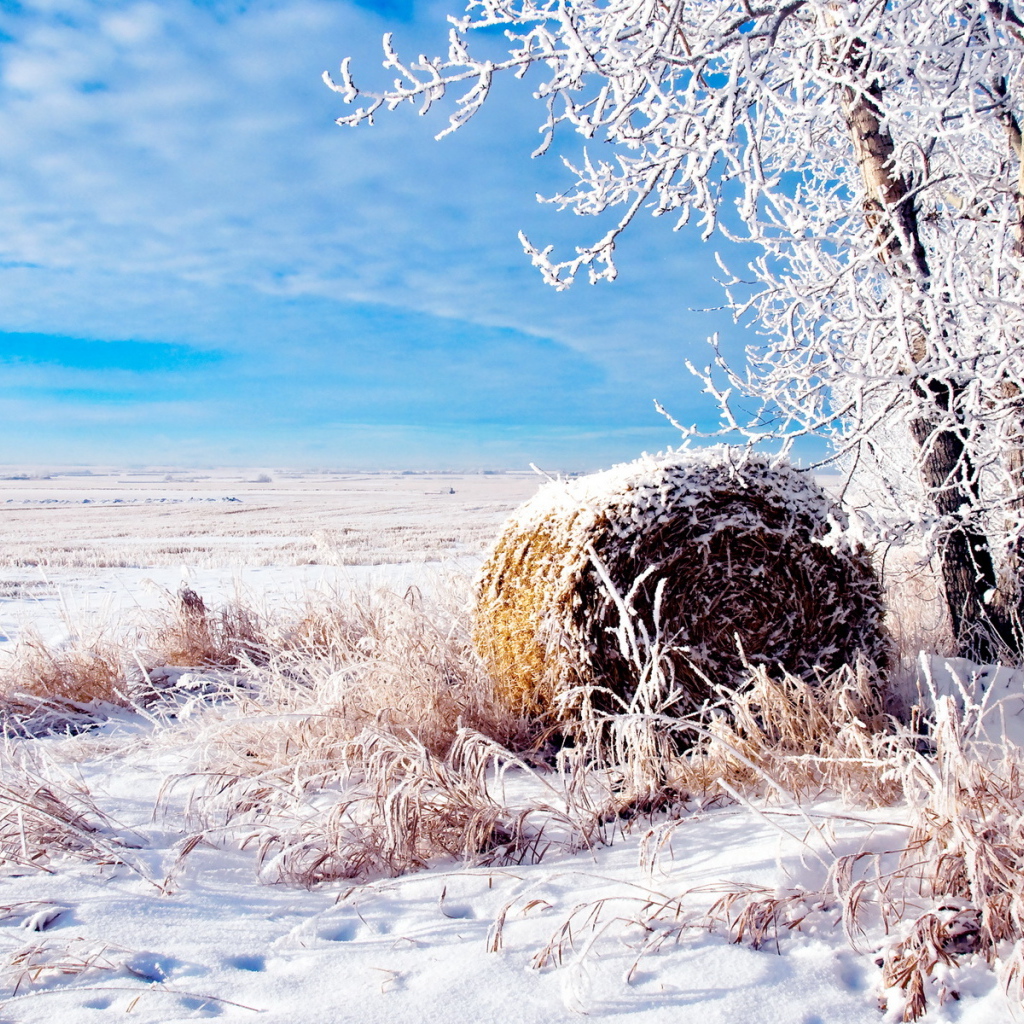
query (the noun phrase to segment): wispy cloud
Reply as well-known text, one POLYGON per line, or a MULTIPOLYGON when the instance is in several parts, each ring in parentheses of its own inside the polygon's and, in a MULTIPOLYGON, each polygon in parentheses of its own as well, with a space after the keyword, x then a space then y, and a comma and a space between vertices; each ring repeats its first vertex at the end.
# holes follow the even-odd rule
MULTIPOLYGON (((233 362, 197 365, 189 379, 215 417, 258 407, 265 423, 273 393, 295 412, 275 419, 325 429, 331 404, 350 411, 350 422, 419 423, 429 430, 477 429, 480 444, 517 424, 532 438, 575 423, 583 432, 603 421, 609 430, 659 430, 649 400, 658 396, 688 418, 708 413, 689 393, 681 358, 701 352, 704 336, 728 322, 687 312, 721 301, 708 272, 710 255, 656 223, 639 225, 623 256, 623 279, 613 286, 557 294, 544 287, 517 247, 516 230, 568 246, 597 227, 534 204, 533 193, 557 191, 566 181, 556 161, 529 161, 537 115, 527 91, 502 84, 490 108, 469 128, 440 144, 430 138, 437 127, 401 110, 368 131, 339 130, 333 123, 343 104, 319 82, 320 72, 353 53, 357 75, 379 76, 379 35, 390 26, 409 52, 444 48, 446 5, 390 6, 389 18, 340 0, 260 0, 247 4, 97 0, 28 0, 0 9, 0 197, 0 329, 66 337, 164 343, 235 354, 233 362)), ((629 454, 622 437, 605 449, 609 458, 629 454)), ((134 367, 158 381, 160 367, 134 367)))

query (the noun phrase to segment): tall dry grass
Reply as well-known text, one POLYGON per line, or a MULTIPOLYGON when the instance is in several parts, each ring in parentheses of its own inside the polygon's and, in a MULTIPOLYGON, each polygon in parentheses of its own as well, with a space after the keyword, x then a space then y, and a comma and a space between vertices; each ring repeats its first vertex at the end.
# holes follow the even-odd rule
POLYGON ((538 861, 550 840, 546 827, 554 820, 566 820, 550 807, 535 804, 515 810, 503 801, 493 779, 511 766, 522 767, 512 754, 478 732, 462 728, 443 757, 435 754, 413 736, 379 730, 365 730, 345 745, 328 787, 270 772, 252 776, 213 772, 192 790, 188 813, 193 828, 208 841, 228 836, 243 847, 256 849, 259 874, 264 880, 309 886, 337 879, 363 880, 406 873, 443 858, 457 858, 467 864, 505 864, 538 861))
POLYGON ((885 596, 886 615, 885 626, 892 639, 897 674, 913 672, 920 652, 924 651, 947 656, 956 651, 952 629, 944 598, 941 569, 934 557, 928 557, 915 545, 886 545, 875 559, 885 596))
MULTIPOLYGON (((796 820, 810 837, 824 877, 786 892, 739 884, 680 894, 618 897, 575 908, 534 962, 538 967, 591 953, 614 920, 647 934, 637 959, 693 928, 721 930, 736 942, 778 947, 781 937, 838 916, 850 945, 877 958, 880 1002, 904 1021, 917 1021, 931 1005, 957 997, 959 971, 981 960, 999 974, 1014 1005, 1024 1006, 1024 753, 1008 742, 994 745, 983 724, 987 708, 964 688, 958 701, 926 690, 911 707, 899 689, 864 663, 812 680, 753 667, 744 686, 716 689, 717 697, 691 716, 675 718, 673 666, 657 629, 650 636, 630 613, 628 596, 613 594, 620 605, 618 647, 632 660, 636 689, 610 713, 607 693, 596 703, 586 686, 567 696, 581 711, 570 745, 560 757, 571 813, 589 810, 652 824, 642 844, 648 867, 656 861, 692 808, 722 802, 745 804, 755 815, 796 820), (885 830, 854 854, 840 854, 829 840, 829 822, 808 816, 806 804, 819 799, 840 800, 846 809, 890 807, 905 826, 906 841, 894 844, 885 830)), ((501 918, 492 941, 500 945, 501 918)))
POLYGON ((83 783, 45 761, 37 749, 23 742, 8 740, 0 752, 0 864, 51 872, 60 860, 68 857, 98 864, 116 864, 125 865, 145 875, 128 851, 139 845, 139 838, 117 826, 100 811, 83 783))
POLYGON ((490 786, 491 778, 514 764, 518 770, 530 770, 518 756, 535 744, 539 732, 528 720, 511 715, 494 697, 491 683, 472 649, 463 608, 428 600, 414 588, 403 595, 380 593, 355 597, 344 603, 312 601, 286 620, 264 628, 261 661, 246 666, 251 686, 234 696, 229 714, 207 714, 200 739, 199 772, 176 781, 192 790, 188 813, 191 827, 211 841, 228 839, 256 849, 262 878, 311 885, 334 878, 360 878, 405 872, 440 857, 456 856, 475 861, 520 860, 534 856, 543 830, 506 806, 490 786))
POLYGON ((270 640, 266 632, 270 625, 266 616, 238 599, 212 610, 197 592, 187 585, 180 589, 171 602, 171 607, 150 624, 145 642, 145 660, 152 665, 162 666, 230 668, 258 663, 268 655, 270 640))
MULTIPOLYGON (((597 940, 616 924, 645 933, 636 960, 693 930, 720 930, 733 941, 779 950, 780 938, 839 920, 851 947, 874 957, 880 969, 879 1002, 904 1021, 918 1021, 930 1006, 958 998, 959 972, 981 961, 996 972, 1015 1006, 1024 1005, 1024 751, 1008 743, 994 745, 982 725, 985 705, 936 696, 904 722, 889 714, 863 669, 843 670, 813 686, 791 675, 774 680, 763 668, 753 672, 749 686, 726 693, 706 722, 679 723, 656 714, 593 722, 615 742, 595 742, 588 755, 590 769, 618 776, 619 786, 606 788, 607 805, 625 810, 703 806, 719 801, 746 804, 755 815, 797 823, 807 834, 822 877, 815 885, 795 885, 787 891, 735 883, 681 893, 618 896, 575 908, 533 962, 537 968, 596 952, 597 940), (829 841, 829 818, 807 816, 806 804, 821 797, 842 799, 844 809, 891 807, 907 838, 894 844, 887 829, 852 854, 839 854, 829 841), (693 749, 672 756, 666 737, 686 730, 695 738, 693 749), (648 751, 659 762, 648 769, 648 751)), ((687 821, 684 814, 654 817, 643 841, 643 861, 651 868, 687 821)))
MULTIPOLYGON (((200 595, 178 597, 161 617, 131 634, 132 650, 112 661, 103 687, 87 685, 96 658, 82 645, 49 650, 35 640, 3 677, 9 706, 35 692, 20 721, 31 720, 48 694, 84 704, 94 692, 139 705, 167 727, 192 764, 167 786, 186 795, 187 820, 178 869, 187 870, 188 852, 201 842, 249 847, 263 881, 306 885, 400 874, 445 858, 480 864, 536 861, 553 847, 572 850, 614 840, 624 831, 642 832, 645 863, 655 863, 693 811, 727 803, 801 822, 811 836, 827 834, 828 821, 808 816, 807 805, 824 797, 849 809, 886 807, 905 827, 905 839, 894 846, 886 833, 851 856, 818 842, 819 876, 783 892, 738 884, 718 891, 645 896, 582 908, 558 930, 536 963, 558 962, 581 936, 596 936, 611 921, 640 922, 649 937, 638 957, 694 928, 715 928, 735 940, 770 949, 815 922, 840 920, 851 945, 881 961, 880 989, 892 1013, 909 1022, 955 993, 960 970, 982 961, 998 972, 1016 1004, 1024 1002, 1024 764, 1020 750, 981 743, 981 708, 928 695, 915 707, 901 706, 886 680, 864 663, 809 680, 757 667, 736 688, 712 687, 703 706, 680 718, 670 641, 641 626, 621 593, 617 642, 637 681, 629 694, 582 687, 566 695, 577 716, 553 737, 495 700, 491 681, 473 652, 464 601, 454 585, 435 598, 412 591, 317 598, 271 613, 243 605, 211 609, 200 595), (204 690, 157 682, 159 663, 173 661, 214 682, 204 690), (130 671, 140 660, 147 671, 142 682, 130 671)), ((0 855, 44 865, 47 849, 95 859, 126 855, 87 798, 23 768, 0 780, 0 855)), ((906 625, 904 671, 916 634, 906 625)))
POLYGON ((130 650, 103 634, 57 646, 47 644, 36 633, 29 631, 21 636, 14 648, 0 665, 0 693, 6 697, 7 711, 30 718, 33 710, 52 713, 54 704, 71 708, 93 702, 124 703, 123 691, 130 661, 130 650))
POLYGON ((233 612, 234 621, 246 621, 244 636, 230 657, 213 663, 242 668, 249 685, 236 693, 234 706, 244 714, 222 730, 212 725, 204 741, 210 760, 245 776, 282 768, 313 779, 344 762, 343 747, 367 727, 414 739, 435 755, 443 757, 462 728, 479 731, 500 744, 522 749, 529 745, 536 730, 529 721, 509 714, 495 702, 490 681, 472 650, 464 611, 455 599, 428 600, 412 588, 403 595, 383 591, 349 596, 344 602, 318 596, 274 620, 264 619, 255 631, 248 627, 258 616, 233 612))

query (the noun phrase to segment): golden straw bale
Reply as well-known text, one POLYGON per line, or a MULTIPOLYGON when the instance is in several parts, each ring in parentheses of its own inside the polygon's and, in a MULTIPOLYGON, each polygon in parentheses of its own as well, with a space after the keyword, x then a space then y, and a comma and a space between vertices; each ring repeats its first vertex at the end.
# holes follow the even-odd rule
POLYGON ((846 517, 806 473, 746 451, 720 446, 701 450, 670 450, 587 477, 548 483, 508 520, 478 578, 474 641, 494 679, 500 699, 513 711, 552 716, 570 714, 573 701, 565 696, 581 686, 597 686, 595 703, 613 711, 635 691, 643 657, 659 660, 659 669, 682 696, 672 710, 682 714, 709 695, 709 683, 734 683, 747 665, 775 666, 802 677, 833 670, 863 653, 878 664, 885 660, 880 587, 867 556, 845 538, 846 517), (631 647, 623 628, 624 615, 635 639, 631 647))

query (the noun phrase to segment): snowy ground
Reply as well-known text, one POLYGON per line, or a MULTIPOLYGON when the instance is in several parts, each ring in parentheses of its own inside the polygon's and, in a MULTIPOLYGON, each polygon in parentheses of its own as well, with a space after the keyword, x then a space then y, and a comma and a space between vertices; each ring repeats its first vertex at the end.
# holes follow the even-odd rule
POLYGON ((107 625, 123 613, 162 607, 184 582, 214 602, 241 594, 259 605, 292 600, 313 589, 346 591, 354 586, 382 585, 403 589, 412 583, 423 584, 443 573, 472 572, 500 520, 537 489, 542 479, 533 473, 471 474, 270 474, 257 471, 152 472, 30 473, 0 469, 0 649, 31 625, 49 642, 96 624, 107 625))
MULTIPOLYGON (((256 884, 252 854, 204 847, 192 852, 165 892, 158 885, 172 869, 181 835, 173 804, 153 822, 153 806, 169 772, 182 768, 168 752, 149 749, 141 722, 128 720, 107 726, 101 737, 48 741, 54 749, 71 743, 84 778, 103 809, 145 841, 135 855, 141 872, 65 864, 54 874, 5 878, 3 902, 12 909, 0 933, 0 956, 41 943, 65 957, 100 955, 96 967, 77 976, 42 973, 35 981, 23 977, 20 992, 0 1008, 5 1021, 95 1020, 130 1009, 136 1021, 166 1022, 211 1017, 289 1022, 506 1021, 533 1024, 585 1014, 592 1020, 687 1021, 866 1022, 880 1019, 872 989, 877 971, 869 958, 844 949, 827 914, 817 925, 820 934, 782 940, 783 953, 751 950, 700 930, 642 959, 627 982, 645 932, 616 921, 589 951, 580 943, 559 968, 532 969, 532 962, 576 905, 621 897, 606 916, 630 918, 650 890, 671 894, 731 879, 784 888, 813 871, 814 851, 746 812, 724 808, 685 825, 652 872, 638 868, 638 836, 590 854, 552 854, 535 866, 457 870, 442 864, 429 871, 357 887, 338 884, 313 892, 256 884), (18 926, 38 912, 40 899, 62 912, 42 934, 18 926), (509 903, 499 952, 488 951, 497 918, 509 903), (95 750, 81 763, 83 743, 95 750)), ((976 995, 965 991, 952 1020, 992 1022, 1002 1013, 991 979, 978 974, 976 995)), ((844 846, 878 826, 849 824, 844 846)), ((709 899, 694 897, 695 910, 709 899)))
MULTIPOLYGON (((899 1018, 878 1012, 878 971, 869 949, 857 954, 844 943, 835 907, 813 913, 800 931, 755 950, 698 927, 637 959, 652 933, 638 924, 641 904, 653 894, 675 897, 693 888, 711 889, 687 900, 694 917, 711 902, 720 883, 753 883, 781 892, 819 877, 822 841, 789 813, 760 819, 743 809, 722 808, 685 822, 651 868, 640 866, 644 829, 598 850, 571 855, 555 850, 534 866, 458 869, 443 863, 418 874, 356 886, 340 883, 311 891, 257 884, 253 853, 201 845, 176 868, 184 827, 179 813, 187 785, 158 800, 167 778, 190 767, 168 734, 153 744, 152 725, 127 714, 89 736, 44 740, 48 755, 85 780, 99 806, 138 839, 134 870, 62 862, 49 874, 11 874, 2 880, 6 918, 0 925, 0 959, 7 965, 0 1019, 11 1022, 100 1021, 124 1016, 156 1024, 205 1018, 334 1024, 341 1022, 461 1022, 491 1020, 537 1024, 585 1015, 589 1020, 721 1024, 752 1021, 791 1024, 862 1024, 899 1018), (537 958, 579 906, 586 906, 558 963, 537 967, 537 958), (597 930, 586 926, 587 913, 606 900, 597 930), (41 933, 25 928, 40 919, 55 916, 41 933), (493 951, 497 924, 502 921, 500 949, 493 951)), ((988 1024, 1011 1019, 994 977, 979 965, 958 978, 958 997, 925 1019, 988 1024)), ((833 851, 855 852, 868 837, 874 848, 899 845, 902 829, 889 811, 832 823, 825 835, 833 851)), ((809 808, 812 816, 836 808, 809 808)))
MULTIPOLYGON (((98 806, 134 838, 129 867, 57 860, 48 873, 9 869, 0 880, 0 1022, 137 1020, 157 1024, 208 1018, 308 1024, 499 1021, 527 1024, 574 1019, 705 1024, 863 1024, 898 1020, 898 1007, 880 1012, 877 968, 869 935, 860 953, 849 949, 834 907, 815 909, 800 929, 756 950, 696 926, 675 939, 666 920, 663 936, 638 924, 643 900, 700 889, 684 903, 696 922, 721 883, 752 883, 780 892, 820 881, 823 844, 842 852, 901 845, 906 832, 894 810, 836 818, 834 806, 807 808, 820 833, 801 817, 723 806, 682 823, 652 864, 643 864, 644 826, 607 846, 573 855, 553 848, 538 865, 460 869, 442 862, 421 873, 354 886, 339 882, 312 891, 258 883, 253 852, 203 843, 180 859, 187 828, 182 816, 196 749, 189 723, 125 712, 85 735, 29 740, 54 770, 83 781, 98 806), (537 962, 569 921, 572 933, 541 966, 537 962)), ((154 601, 186 575, 202 591, 224 594, 237 584, 279 595, 314 584, 345 587, 370 575, 355 553, 389 551, 381 533, 397 525, 404 529, 384 581, 403 585, 425 579, 450 536, 468 565, 506 510, 536 488, 532 477, 372 477, 297 479, 279 483, 142 481, 112 474, 103 478, 3 481, 0 508, 12 552, 0 570, 0 630, 13 637, 35 618, 43 630, 66 628, 60 607, 99 613, 154 601), (327 564, 303 565, 290 556, 316 548, 315 529, 351 529, 355 544, 321 545, 327 564), (237 505, 253 509, 244 529, 223 512, 237 505), (186 537, 182 552, 165 552, 171 535, 186 537), (259 554, 256 567, 239 558, 244 548, 259 554), (423 557, 403 558, 417 537, 423 557)), ((958 974, 956 997, 930 1010, 926 1020, 986 1024, 1012 1020, 997 980, 978 964, 958 974)))

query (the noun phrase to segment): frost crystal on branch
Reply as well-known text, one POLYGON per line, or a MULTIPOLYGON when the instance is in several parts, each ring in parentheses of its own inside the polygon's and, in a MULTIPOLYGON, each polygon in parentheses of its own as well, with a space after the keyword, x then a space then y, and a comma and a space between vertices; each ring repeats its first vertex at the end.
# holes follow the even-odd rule
POLYGON ((425 109, 454 89, 456 102, 445 133, 464 125, 484 103, 495 74, 538 75, 535 93, 545 106, 542 153, 557 130, 566 128, 605 146, 567 163, 576 183, 552 202, 581 214, 624 211, 604 237, 563 259, 523 238, 525 250, 550 284, 566 288, 585 267, 591 281, 614 278, 617 238, 640 210, 758 246, 762 252, 742 275, 727 275, 728 296, 736 315, 756 321, 765 341, 748 349, 745 367, 731 367, 721 358, 699 375, 721 404, 725 425, 752 440, 822 435, 861 472, 871 469, 878 498, 873 518, 891 531, 929 536, 939 551, 955 630, 965 648, 983 625, 1007 641, 1017 618, 1017 583, 1024 554, 1024 386, 1020 339, 1023 335, 1024 178, 1021 167, 1021 112, 1024 24, 1016 2, 929 0, 800 0, 780 5, 720 0, 478 0, 452 26, 448 57, 403 64, 385 39, 385 66, 397 72, 393 90, 362 94, 343 64, 339 93, 361 106, 338 123, 356 125, 407 100, 425 109), (466 40, 474 29, 504 25, 510 46, 501 61, 475 59, 466 40), (751 421, 732 413, 730 401, 753 396, 760 411, 751 421))

